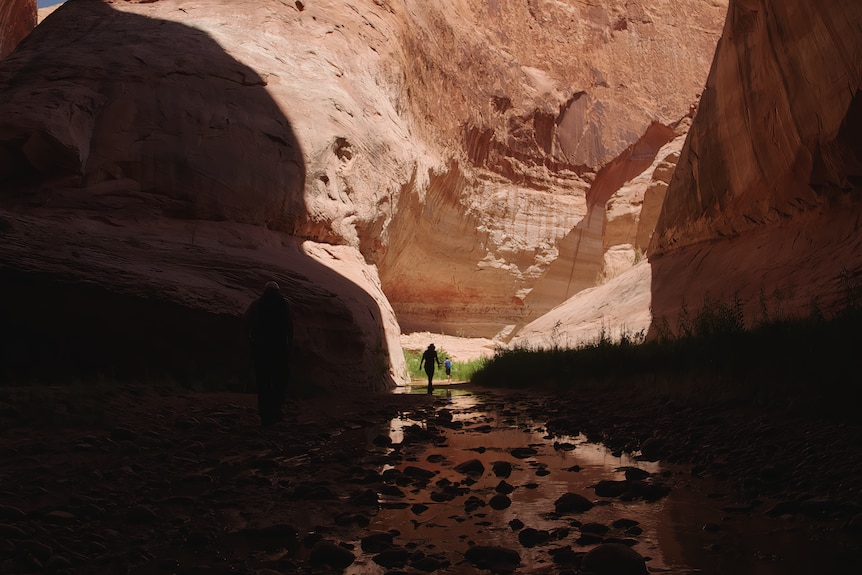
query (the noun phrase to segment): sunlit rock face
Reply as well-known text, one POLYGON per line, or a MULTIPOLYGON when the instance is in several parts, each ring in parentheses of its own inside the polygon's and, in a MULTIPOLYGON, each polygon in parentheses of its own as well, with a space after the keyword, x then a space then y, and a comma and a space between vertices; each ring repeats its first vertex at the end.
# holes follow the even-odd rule
POLYGON ((0 6, 0 60, 7 55, 33 30, 37 22, 37 0, 4 0, 0 6))
POLYGON ((397 209, 389 226, 380 224, 381 249, 365 253, 379 264, 382 283, 406 332, 425 329, 490 337, 505 336, 582 289, 595 286, 604 275, 604 203, 627 181, 651 166, 659 150, 674 137, 674 127, 688 114, 703 84, 725 13, 726 3, 680 2, 606 2, 599 4, 583 2, 450 2, 411 10, 407 13, 405 79, 412 94, 408 102, 417 133, 449 161, 422 173, 404 188, 400 201, 409 209, 397 209))
POLYGON ((828 316, 858 302, 862 279, 862 246, 859 187, 862 165, 860 90, 862 83, 862 5, 838 1, 731 1, 725 29, 687 139, 680 152, 675 151, 678 141, 661 150, 652 168, 625 185, 607 205, 606 270, 611 268, 608 254, 646 245, 640 222, 659 220, 644 260, 595 288, 585 290, 522 329, 514 343, 529 345, 593 342, 603 334, 615 337, 678 331, 683 305, 690 317, 706 305, 738 306, 746 325, 818 312, 828 316), (636 234, 631 208, 644 193, 636 234), (672 177, 668 177, 677 152, 680 158, 672 177), (655 215, 663 194, 667 195, 660 216, 655 215))
POLYGON ((592 219, 596 228, 593 251, 603 259, 592 262, 593 268, 601 276, 591 285, 587 285, 560 304, 518 329, 509 343, 514 346, 539 347, 574 347, 606 338, 616 340, 625 337, 635 339, 647 335, 652 322, 650 289, 653 270, 644 258, 689 126, 688 117, 671 130, 662 126, 655 126, 649 131, 656 144, 672 138, 655 152, 644 154, 638 152, 650 139, 645 138, 605 168, 605 174, 617 173, 615 185, 610 187, 609 196, 591 207, 598 216, 592 219), (642 167, 650 158, 654 158, 647 168, 642 167), (633 173, 638 174, 626 180, 633 173))
POLYGON ((602 282, 607 281, 631 268, 635 264, 644 258, 663 204, 667 188, 673 173, 686 137, 689 121, 687 119, 674 129, 674 138, 660 148, 651 165, 642 172, 621 186, 605 204, 602 250, 604 257, 602 268, 602 282))
POLYGON ((565 300, 605 282, 629 269, 641 260, 654 228, 667 186, 689 125, 688 117, 672 126, 654 123, 638 141, 601 169, 587 195, 588 207, 586 215, 560 244, 560 255, 537 282, 525 300, 529 318, 537 318, 560 303, 560 294, 565 294, 565 300))

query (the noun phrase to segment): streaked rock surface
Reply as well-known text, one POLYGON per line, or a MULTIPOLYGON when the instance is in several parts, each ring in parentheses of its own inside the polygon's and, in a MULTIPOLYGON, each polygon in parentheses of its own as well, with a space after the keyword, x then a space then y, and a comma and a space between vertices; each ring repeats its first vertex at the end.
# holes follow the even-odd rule
POLYGON ((0 7, 0 60, 8 55, 33 29, 37 23, 37 0, 5 0, 0 7))

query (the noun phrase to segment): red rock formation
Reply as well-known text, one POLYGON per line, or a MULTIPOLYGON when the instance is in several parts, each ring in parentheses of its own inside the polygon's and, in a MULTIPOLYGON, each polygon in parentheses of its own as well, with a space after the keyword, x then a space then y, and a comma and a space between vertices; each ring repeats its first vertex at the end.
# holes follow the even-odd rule
MULTIPOLYGON (((527 3, 450 3, 411 11, 405 75, 412 90, 408 104, 427 138, 451 147, 450 135, 460 129, 466 158, 454 165, 460 177, 436 177, 458 187, 427 201, 420 181, 417 204, 437 209, 422 222, 414 212, 396 212, 392 219, 411 218, 407 223, 397 222, 385 232, 390 250, 384 254, 364 253, 380 267, 381 279, 402 324, 410 328, 493 336, 505 324, 511 329, 584 289, 595 285, 602 272, 603 206, 586 198, 596 184, 607 189, 594 195, 609 196, 626 178, 606 177, 594 182, 597 173, 619 156, 625 156, 652 126, 673 125, 687 113, 702 84, 725 12, 721 3, 693 3, 682 10, 677 2, 607 2, 602 4, 545 2, 527 3), (426 245, 423 253, 398 248, 416 241, 426 245)), ((640 170, 652 164, 651 156, 640 161, 640 170)))
POLYGON ((741 233, 745 230, 777 222, 821 204, 833 192, 851 191, 862 172, 858 131, 862 107, 862 43, 859 32, 862 5, 839 0, 782 2, 767 0, 733 0, 725 28, 688 140, 670 187, 653 248, 655 254, 677 246, 741 233))
POLYGON ((605 216, 602 251, 604 256, 602 267, 602 281, 606 281, 630 268, 635 263, 641 260, 646 252, 663 204, 667 188, 679 158, 679 154, 686 137, 688 125, 685 123, 676 130, 676 137, 659 149, 651 166, 621 186, 605 204, 605 216))
POLYGON ((725 29, 703 94, 669 188, 649 250, 649 260, 597 288, 587 290, 523 329, 518 344, 548 343, 549 333, 573 343, 596 338, 602 329, 617 337, 620 330, 676 330, 682 305, 694 314, 708 299, 728 305, 738 300, 748 326, 768 318, 806 315, 816 309, 827 316, 853 303, 862 281, 862 235, 860 231, 862 159, 862 96, 862 35, 862 4, 839 1, 731 0, 725 29))
MULTIPOLYGON (((620 192, 627 183, 639 177, 651 178, 653 173, 652 166, 659 152, 678 132, 667 126, 655 123, 651 125, 640 139, 600 169, 587 193, 587 214, 578 224, 560 243, 560 254, 534 286, 525 299, 525 303, 529 311, 528 317, 534 319, 580 291, 594 287, 603 279, 620 272, 620 265, 607 261, 617 255, 609 252, 613 247, 623 244, 631 244, 628 268, 633 264, 636 234, 632 233, 630 238, 615 237, 613 228, 608 226, 608 207, 612 199, 620 200, 620 192)), ((632 209, 626 210, 633 214, 632 223, 636 229, 645 185, 639 187, 641 198, 626 202, 632 209)), ((615 206, 618 210, 621 202, 617 201, 615 206)))
POLYGON ((321 248, 286 234, 306 220, 305 165, 292 125, 265 87, 268 82, 198 28, 134 13, 153 4, 115 6, 92 0, 67 3, 35 30, 27 44, 0 65, 0 197, 2 201, 0 275, 12 292, 0 304, 5 322, 2 368, 16 374, 31 370, 40 374, 73 365, 88 373, 214 373, 221 377, 248 377, 248 364, 240 316, 266 280, 275 277, 294 301, 297 318, 297 378, 306 384, 383 388, 402 378, 403 355, 398 344, 398 328, 375 273, 348 247, 321 248))
POLYGON ((856 216, 861 210, 862 158, 862 4, 835 0, 822 1, 732 0, 719 47, 689 137, 672 180, 650 251, 657 268, 682 273, 672 279, 653 272, 653 301, 656 313, 674 317, 674 298, 686 298, 691 308, 700 305, 706 293, 728 300, 736 292, 746 302, 750 318, 756 314, 763 291, 770 305, 782 305, 786 313, 806 313, 815 299, 825 311, 844 304, 846 293, 842 278, 862 276, 862 251, 858 250, 856 216), (698 261, 697 271, 670 262, 665 260, 698 261), (738 254, 748 236, 757 249, 738 254), (713 283, 705 282, 712 265, 717 267, 713 283), (690 286, 681 292, 669 284, 681 282, 690 286))
POLYGON ((33 30, 37 23, 37 0, 5 0, 0 7, 0 59, 5 57, 33 30))

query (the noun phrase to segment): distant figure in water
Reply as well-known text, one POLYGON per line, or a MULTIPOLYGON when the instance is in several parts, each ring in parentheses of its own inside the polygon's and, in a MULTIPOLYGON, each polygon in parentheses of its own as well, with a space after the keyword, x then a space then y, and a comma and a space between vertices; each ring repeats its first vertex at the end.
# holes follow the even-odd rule
POLYGON ((258 398, 258 407, 262 425, 267 426, 274 424, 282 418, 282 406, 289 381, 289 367, 290 353, 293 341, 293 324, 290 306, 280 292, 278 284, 274 281, 270 281, 266 285, 262 296, 251 304, 246 314, 246 331, 254 364, 258 398))
POLYGON ((451 359, 447 357, 444 361, 443 363, 448 382, 451 382, 451 375, 452 363, 451 359))
POLYGON ((428 347, 423 354, 419 365, 420 369, 425 365, 424 369, 428 377, 428 384, 427 393, 432 394, 432 382, 435 369, 435 363, 439 368, 440 362, 433 343, 428 346, 428 347))

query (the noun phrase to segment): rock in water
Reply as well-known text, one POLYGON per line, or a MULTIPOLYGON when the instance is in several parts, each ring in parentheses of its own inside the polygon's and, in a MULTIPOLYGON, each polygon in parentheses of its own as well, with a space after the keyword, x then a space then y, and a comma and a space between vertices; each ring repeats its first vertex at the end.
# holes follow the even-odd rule
POLYGON ((481 546, 477 545, 472 547, 465 552, 465 559, 480 569, 484 569, 489 570, 493 573, 509 573, 513 571, 520 565, 521 561, 520 554, 516 551, 501 547, 495 546, 481 546))
POLYGON ((335 569, 342 570, 349 566, 354 562, 355 558, 354 554, 349 550, 331 541, 324 540, 316 543, 312 548, 310 552, 309 559, 312 565, 326 565, 335 569))
POLYGON ((580 569, 593 575, 649 575, 646 567, 644 558, 637 552, 625 545, 617 543, 606 543, 598 546, 588 552, 583 558, 580 569))

